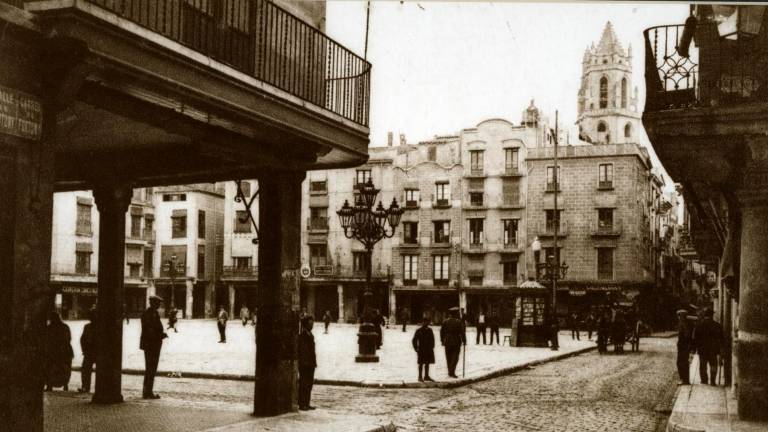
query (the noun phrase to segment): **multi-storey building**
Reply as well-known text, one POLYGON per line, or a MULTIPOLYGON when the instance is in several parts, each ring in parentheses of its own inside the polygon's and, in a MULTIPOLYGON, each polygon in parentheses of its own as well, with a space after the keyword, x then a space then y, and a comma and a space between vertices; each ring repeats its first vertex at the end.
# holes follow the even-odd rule
MULTIPOLYGON (((86 319, 89 311, 96 303, 99 241, 99 213, 94 204, 93 195, 89 190, 54 194, 51 270, 51 281, 54 303, 64 319, 86 319)), ((151 187, 134 190, 126 217, 124 282, 125 288, 125 316, 139 316, 146 306, 147 290, 151 292, 155 244, 154 215, 154 201, 151 187)))
POLYGON ((216 284, 221 274, 223 260, 224 196, 223 183, 214 184, 197 184, 154 188, 155 213, 154 218, 157 245, 153 258, 153 290, 168 302, 165 307, 172 303, 184 318, 199 318, 212 316, 216 311, 216 284))

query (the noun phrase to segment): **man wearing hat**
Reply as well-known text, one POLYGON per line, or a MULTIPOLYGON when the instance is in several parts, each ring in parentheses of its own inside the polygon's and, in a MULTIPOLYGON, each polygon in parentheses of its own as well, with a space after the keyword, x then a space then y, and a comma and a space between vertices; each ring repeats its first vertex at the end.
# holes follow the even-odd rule
POLYGON ((690 385, 690 376, 689 358, 692 347, 692 332, 687 320, 687 310, 681 309, 676 312, 678 319, 677 359, 676 363, 681 385, 690 385))
POLYGON ((441 341, 444 346, 448 369, 449 377, 457 378, 455 372, 459 357, 461 346, 466 344, 466 339, 464 327, 461 322, 457 317, 459 309, 457 306, 449 309, 450 316, 443 321, 440 332, 441 341))
POLYGON ((153 392, 154 378, 157 370, 162 343, 163 339, 167 337, 157 309, 163 302, 163 298, 153 295, 149 297, 149 306, 142 315, 141 322, 140 349, 144 350, 145 364, 145 369, 143 387, 143 399, 159 399, 160 396, 153 392))
POLYGON ((721 349, 723 344, 723 330, 721 325, 713 320, 714 311, 708 308, 703 313, 702 320, 697 325, 694 330, 693 337, 693 344, 699 357, 699 371, 702 384, 709 384, 715 386, 716 382, 718 367, 718 357, 721 353, 721 349), (709 375, 708 377, 707 365, 709 365, 709 375))

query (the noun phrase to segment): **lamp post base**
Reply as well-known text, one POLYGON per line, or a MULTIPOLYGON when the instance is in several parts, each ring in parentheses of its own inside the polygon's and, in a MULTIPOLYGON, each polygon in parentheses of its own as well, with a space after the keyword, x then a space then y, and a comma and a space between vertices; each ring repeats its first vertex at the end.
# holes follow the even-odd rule
POLYGON ((378 334, 374 331, 375 326, 371 323, 363 323, 360 327, 358 335, 358 340, 359 352, 355 359, 356 362, 363 363, 379 362, 379 358, 376 354, 376 348, 378 344, 378 334))

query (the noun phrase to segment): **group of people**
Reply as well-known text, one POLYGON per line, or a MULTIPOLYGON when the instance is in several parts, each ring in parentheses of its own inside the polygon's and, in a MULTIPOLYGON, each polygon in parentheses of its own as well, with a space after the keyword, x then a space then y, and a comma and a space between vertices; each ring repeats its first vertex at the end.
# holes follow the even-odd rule
POLYGON ((490 330, 490 344, 493 345, 494 337, 495 336, 497 345, 501 343, 499 338, 501 319, 495 311, 490 316, 486 316, 484 312, 480 311, 476 321, 476 344, 478 344, 482 335, 483 344, 486 345, 486 330, 490 330))
MULTIPOLYGON (((456 370, 462 346, 466 345, 465 324, 459 317, 459 307, 449 309, 449 317, 442 322, 440 333, 440 339, 444 348, 448 370, 448 377, 457 378, 456 370)), ((417 354, 418 378, 419 382, 433 381, 429 374, 429 365, 435 363, 434 349, 435 345, 434 333, 429 326, 431 322, 429 315, 424 314, 420 328, 416 330, 412 339, 412 345, 417 354)))
POLYGON ((640 339, 645 328, 644 324, 632 311, 626 310, 616 305, 611 306, 602 306, 583 315, 574 312, 566 317, 566 322, 571 332, 572 339, 580 340, 582 330, 587 332, 588 340, 592 340, 592 335, 596 332, 598 352, 602 354, 607 353, 609 345, 613 345, 614 353, 623 353, 625 344, 629 342, 633 352, 639 350, 640 339))
POLYGON ((716 386, 719 367, 723 364, 723 356, 726 346, 722 326, 713 319, 714 313, 712 309, 707 308, 694 317, 689 315, 687 310, 683 309, 677 311, 678 319, 677 366, 681 386, 690 384, 690 364, 693 354, 697 354, 699 358, 699 373, 702 384, 716 386))

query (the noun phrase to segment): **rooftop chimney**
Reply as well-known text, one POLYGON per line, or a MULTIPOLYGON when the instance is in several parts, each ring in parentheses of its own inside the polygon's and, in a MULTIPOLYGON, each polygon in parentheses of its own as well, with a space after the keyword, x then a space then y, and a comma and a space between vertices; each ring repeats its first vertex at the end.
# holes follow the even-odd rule
POLYGON ((389 131, 388 133, 387 131, 387 146, 389 146, 389 147, 393 146, 393 132, 389 131))

